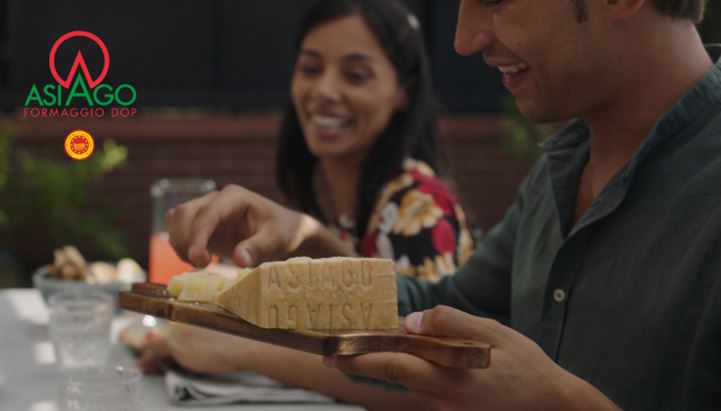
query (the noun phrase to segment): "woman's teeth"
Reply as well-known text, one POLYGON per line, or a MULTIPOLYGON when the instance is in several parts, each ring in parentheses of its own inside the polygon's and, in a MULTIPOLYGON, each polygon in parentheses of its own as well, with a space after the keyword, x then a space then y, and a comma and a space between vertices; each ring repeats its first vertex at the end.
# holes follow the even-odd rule
POLYGON ((319 127, 324 128, 340 128, 348 124, 349 122, 348 118, 343 118, 327 116, 313 115, 311 118, 312 123, 319 127))
POLYGON ((513 75, 513 74, 517 74, 528 69, 528 65, 523 62, 521 62, 516 64, 507 66, 502 66, 498 67, 500 71, 504 74, 513 75))

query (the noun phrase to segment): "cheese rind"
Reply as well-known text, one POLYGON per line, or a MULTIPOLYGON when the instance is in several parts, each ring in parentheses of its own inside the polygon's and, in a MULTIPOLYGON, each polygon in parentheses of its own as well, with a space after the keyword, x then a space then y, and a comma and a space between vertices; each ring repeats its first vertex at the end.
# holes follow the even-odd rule
POLYGON ((390 329, 398 327, 395 267, 393 261, 384 259, 338 257, 323 259, 312 259, 300 257, 281 262, 264 263, 218 296, 217 303, 225 309, 254 324, 264 328, 305 329, 333 330, 338 329, 390 329))

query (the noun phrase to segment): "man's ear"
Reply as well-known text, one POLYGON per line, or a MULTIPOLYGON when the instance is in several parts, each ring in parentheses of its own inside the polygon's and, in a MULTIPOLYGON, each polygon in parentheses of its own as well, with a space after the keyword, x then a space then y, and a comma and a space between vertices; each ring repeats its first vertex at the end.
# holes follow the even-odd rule
POLYGON ((623 20, 632 17, 637 14, 648 1, 646 0, 597 0, 602 3, 601 7, 608 18, 615 20, 623 20))

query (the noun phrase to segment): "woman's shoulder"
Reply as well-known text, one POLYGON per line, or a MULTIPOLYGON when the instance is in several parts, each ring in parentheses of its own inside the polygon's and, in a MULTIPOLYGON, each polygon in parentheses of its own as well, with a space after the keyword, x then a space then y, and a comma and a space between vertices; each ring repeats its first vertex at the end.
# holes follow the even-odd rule
MULTIPOLYGON (((446 217, 451 217, 461 220, 465 226, 465 216, 453 192, 443 180, 436 176, 432 168, 423 162, 411 159, 404 162, 403 170, 385 185, 378 199, 368 227, 369 231, 373 231, 383 222, 388 224, 396 218, 389 218, 397 214, 403 220, 413 221, 424 220, 426 225, 430 224, 429 220, 435 220, 446 217)), ((417 234, 418 229, 403 230, 396 226, 395 231, 409 235, 417 234)), ((415 227, 415 223, 410 225, 415 227)))
POLYGON ((459 206, 456 194, 443 179, 439 178, 430 166, 420 160, 408 159, 403 163, 403 168, 396 177, 389 181, 383 188, 376 204, 376 210, 380 210, 390 203, 395 203, 400 206, 405 202, 406 204, 423 200, 431 202, 442 209, 445 215, 455 214, 459 206))
POLYGON ((404 161, 403 166, 396 176, 386 183, 381 192, 379 205, 386 203, 390 200, 415 189, 432 196, 437 199, 448 199, 455 203, 456 197, 454 193, 443 179, 439 178, 434 171, 429 165, 422 161, 408 158, 404 161))
POLYGON ((437 279, 441 276, 453 273, 458 265, 465 261, 473 247, 473 243, 463 210, 456 200, 455 194, 442 179, 438 177, 428 165, 416 160, 407 160, 402 170, 385 187, 368 224, 368 229, 361 241, 361 248, 364 254, 396 259, 398 271, 407 275, 417 276, 429 279, 437 279))

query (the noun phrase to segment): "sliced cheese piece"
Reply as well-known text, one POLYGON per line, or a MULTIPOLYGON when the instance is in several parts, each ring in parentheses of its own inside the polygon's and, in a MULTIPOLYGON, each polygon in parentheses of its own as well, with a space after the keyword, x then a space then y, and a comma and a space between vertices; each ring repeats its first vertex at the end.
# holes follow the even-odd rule
POLYGON ((281 262, 270 262, 262 264, 219 295, 217 301, 218 305, 246 320, 263 328, 337 330, 342 329, 392 329, 398 326, 395 266, 392 260, 385 259, 338 257, 323 259, 300 257, 281 262))
POLYGON ((228 275, 204 271, 188 272, 177 275, 172 278, 167 287, 168 293, 180 301, 211 303, 215 303, 219 293, 228 288, 246 274, 252 270, 249 269, 239 269, 235 275, 228 275))
POLYGON ((223 280, 221 277, 207 273, 198 273, 204 275, 191 276, 186 283, 181 292, 177 297, 178 301, 205 302, 214 303, 223 286, 223 280))
POLYGON ((173 276, 166 287, 169 294, 173 297, 178 297, 183 290, 185 286, 189 280, 190 276, 197 273, 191 272, 186 272, 173 276))

